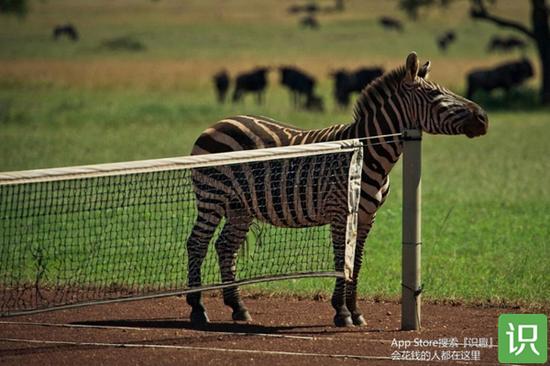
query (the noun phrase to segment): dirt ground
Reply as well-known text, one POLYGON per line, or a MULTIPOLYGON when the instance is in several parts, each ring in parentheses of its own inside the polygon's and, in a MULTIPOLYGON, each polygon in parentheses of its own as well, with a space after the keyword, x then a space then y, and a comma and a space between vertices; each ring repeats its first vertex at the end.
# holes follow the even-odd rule
POLYGON ((400 305, 395 302, 363 300, 360 305, 369 324, 365 327, 337 328, 332 326, 332 309, 329 301, 302 300, 294 298, 268 297, 250 297, 245 299, 254 321, 247 323, 233 323, 229 310, 217 296, 207 296, 205 300, 211 322, 209 326, 202 329, 193 329, 187 318, 189 310, 183 297, 176 297, 94 306, 0 319, 0 365, 177 365, 317 365, 352 365, 357 364, 384 365, 437 363, 442 364, 497 364, 497 320, 501 313, 534 312, 520 307, 511 308, 454 305, 422 304, 422 331, 400 331, 400 305))

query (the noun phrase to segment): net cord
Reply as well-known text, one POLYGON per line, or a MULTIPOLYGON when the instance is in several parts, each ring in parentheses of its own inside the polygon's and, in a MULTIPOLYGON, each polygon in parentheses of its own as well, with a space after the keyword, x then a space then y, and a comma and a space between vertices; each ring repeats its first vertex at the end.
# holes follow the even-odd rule
POLYGON ((339 152, 350 152, 361 145, 359 138, 339 141, 320 143, 238 151, 223 153, 179 157, 138 161, 57 168, 19 171, 0 173, 0 185, 7 185, 76 179, 83 178, 135 174, 150 172, 188 169, 214 166, 219 165, 240 164, 255 161, 264 161, 334 153, 339 152))

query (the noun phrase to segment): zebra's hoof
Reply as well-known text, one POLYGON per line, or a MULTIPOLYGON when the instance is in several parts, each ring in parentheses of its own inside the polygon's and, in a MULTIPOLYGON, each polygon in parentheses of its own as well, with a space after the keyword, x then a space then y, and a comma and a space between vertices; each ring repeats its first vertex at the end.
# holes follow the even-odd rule
POLYGON ((354 324, 352 320, 352 317, 348 315, 349 316, 343 316, 335 315, 334 318, 334 323, 336 327, 353 327, 354 324))
POLYGON ((362 314, 355 314, 357 315, 352 315, 353 324, 356 326, 366 326, 367 324, 362 314))
POLYGON ((192 311, 190 315, 190 320, 193 325, 197 326, 201 326, 205 325, 209 323, 209 319, 206 313, 207 312, 200 311, 194 312, 192 311))
POLYGON ((235 321, 243 321, 247 322, 252 321, 252 318, 249 313, 248 310, 244 309, 242 310, 238 310, 233 312, 232 315, 232 319, 235 321))

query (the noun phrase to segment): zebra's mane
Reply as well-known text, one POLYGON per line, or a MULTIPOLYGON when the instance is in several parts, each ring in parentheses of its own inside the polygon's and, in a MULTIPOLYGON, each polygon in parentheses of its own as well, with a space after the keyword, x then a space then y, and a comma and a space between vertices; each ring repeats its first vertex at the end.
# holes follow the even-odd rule
POLYGON ((376 89, 378 94, 386 94, 381 87, 385 85, 387 89, 394 90, 396 89, 405 76, 406 72, 405 66, 401 66, 381 76, 367 85, 362 91, 357 100, 354 109, 353 122, 359 122, 365 119, 366 115, 364 105, 369 102, 367 101, 373 97, 373 90, 376 89))

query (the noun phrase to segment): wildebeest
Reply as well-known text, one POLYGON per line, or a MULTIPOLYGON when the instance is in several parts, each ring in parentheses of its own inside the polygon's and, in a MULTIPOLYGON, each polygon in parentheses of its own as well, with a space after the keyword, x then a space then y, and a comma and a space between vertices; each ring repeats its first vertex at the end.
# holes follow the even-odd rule
POLYGON ((397 20, 397 19, 386 16, 383 16, 379 18, 379 23, 385 28, 389 30, 392 30, 403 31, 403 26, 401 22, 402 21, 397 20))
POLYGON ((449 44, 453 42, 456 38, 455 32, 450 30, 438 36, 436 40, 438 45, 439 49, 444 52, 448 48, 449 44))
POLYGON ((379 67, 374 67, 372 68, 361 68, 351 72, 344 69, 338 70, 330 74, 334 79, 334 96, 336 101, 339 106, 344 107, 348 106, 351 93, 356 92, 360 92, 371 82, 383 74, 383 69, 379 67))
POLYGON ((467 91, 467 98, 471 98, 478 90, 483 90, 489 92, 495 89, 502 88, 506 92, 515 87, 520 85, 526 80, 533 76, 533 68, 531 63, 528 59, 524 58, 518 61, 501 64, 491 69, 481 69, 470 72, 467 76, 467 82, 468 86, 467 91))
POLYGON ((312 94, 308 95, 305 102, 304 107, 306 110, 318 112, 324 112, 324 105, 323 101, 321 97, 312 93, 312 94))
POLYGON ((54 40, 58 40, 61 36, 65 35, 70 39, 73 41, 78 41, 79 37, 78 33, 75 26, 70 23, 67 23, 67 24, 55 26, 53 30, 53 36, 54 40))
POLYGON ((213 76, 213 82, 215 87, 216 93, 219 103, 223 103, 225 101, 225 97, 228 89, 229 88, 230 80, 229 76, 226 70, 221 70, 213 76))
POLYGON ((315 29, 319 28, 319 23, 317 19, 312 15, 308 15, 300 19, 300 25, 304 27, 304 28, 308 28, 315 29))
POLYGON ((233 99, 233 102, 237 102, 242 98, 243 94, 248 92, 257 94, 257 103, 262 104, 263 94, 267 85, 267 73, 270 69, 267 67, 257 67, 251 71, 238 75, 235 80, 235 87, 232 99, 233 99))
POLYGON ((501 51, 506 52, 516 48, 520 50, 524 50, 527 45, 525 41, 521 39, 511 36, 506 38, 506 37, 493 36, 489 42, 487 48, 487 52, 492 52, 501 51))
POLYGON ((316 82, 315 78, 309 75, 305 72, 293 66, 282 66, 279 68, 280 74, 280 80, 281 84, 289 89, 294 106, 297 107, 305 105, 305 101, 302 100, 307 98, 307 97, 312 95, 315 87, 316 82))

